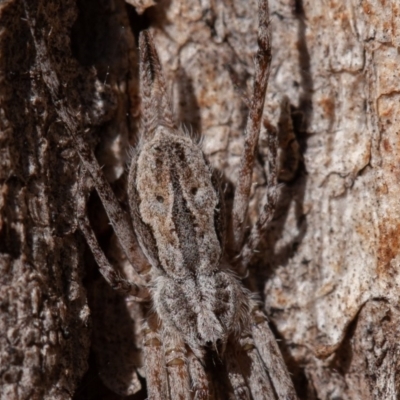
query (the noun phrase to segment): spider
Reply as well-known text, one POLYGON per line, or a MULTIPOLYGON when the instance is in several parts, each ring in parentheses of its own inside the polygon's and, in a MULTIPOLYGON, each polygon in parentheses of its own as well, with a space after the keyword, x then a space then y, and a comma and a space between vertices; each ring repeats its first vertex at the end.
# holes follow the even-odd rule
MULTIPOLYGON (((140 142, 132 159, 128 181, 128 196, 132 225, 104 177, 92 151, 80 135, 72 134, 85 170, 89 173, 127 258, 137 274, 134 282, 123 279, 109 262, 98 244, 86 214, 86 196, 82 195, 78 206, 80 226, 102 274, 112 287, 147 304, 147 318, 143 325, 143 344, 148 394, 150 399, 206 399, 211 398, 264 399, 295 399, 296 395, 290 378, 266 318, 254 297, 239 278, 245 276, 251 257, 272 217, 277 199, 277 178, 276 167, 277 137, 273 130, 269 130, 268 145, 270 155, 268 185, 260 210, 258 220, 247 235, 245 231, 254 159, 258 141, 271 58, 268 5, 266 0, 259 0, 259 16, 258 51, 255 58, 255 73, 245 137, 245 142, 230 220, 227 224, 223 193, 218 175, 211 167, 200 147, 199 143, 177 126, 173 113, 159 58, 150 31, 143 31, 139 37, 142 110, 142 130, 140 142), (225 379, 221 384, 213 384, 209 376, 210 364, 223 366, 225 379)), ((81 187, 86 177, 82 174, 81 187)))

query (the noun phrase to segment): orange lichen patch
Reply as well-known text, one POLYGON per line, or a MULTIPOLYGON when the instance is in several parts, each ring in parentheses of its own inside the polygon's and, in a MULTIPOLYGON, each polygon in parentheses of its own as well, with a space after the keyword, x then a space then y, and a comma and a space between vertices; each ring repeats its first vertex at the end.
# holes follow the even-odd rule
POLYGON ((324 112, 324 113, 327 117, 327 118, 331 119, 334 117, 335 105, 335 104, 332 98, 328 97, 323 97, 319 102, 324 112))
POLYGON ((372 9, 371 5, 367 2, 363 2, 362 6, 364 13, 368 15, 372 14, 372 9))
POLYGON ((393 2, 392 5, 392 20, 391 18, 392 26, 392 42, 394 46, 399 47, 400 45, 400 8, 399 4, 396 3, 398 2, 393 2))
POLYGON ((393 190, 397 192, 397 188, 400 181, 400 162, 398 156, 400 149, 400 132, 393 129, 389 136, 382 138, 380 149, 381 154, 383 161, 382 167, 384 172, 383 177, 384 182, 390 186, 393 190))
POLYGON ((400 9, 399 5, 395 2, 393 2, 392 5, 392 9, 393 17, 399 17, 400 15, 400 9))
POLYGON ((218 100, 217 95, 215 92, 211 92, 211 93, 205 90, 201 90, 201 91, 197 100, 200 108, 208 108, 215 104, 218 100))
POLYGON ((360 237, 364 243, 368 243, 371 242, 371 238, 375 235, 375 232, 374 227, 371 222, 366 219, 369 217, 365 216, 365 221, 363 219, 364 215, 363 214, 359 220, 359 223, 354 224, 354 228, 356 232, 360 237), (368 221, 368 223, 363 222, 368 221))
POLYGON ((347 29, 351 29, 351 25, 349 17, 350 16, 346 13, 348 12, 340 12, 342 13, 338 14, 338 20, 342 21, 341 22, 341 26, 343 30, 347 29))
POLYGON ((378 196, 381 195, 387 195, 389 193, 389 189, 387 184, 386 183, 382 183, 378 182, 376 193, 378 196))
MULTIPOLYGON (((387 109, 379 110, 379 116, 382 117, 386 117, 384 118, 390 117, 392 113, 392 109, 390 108, 385 108, 387 109)), ((390 121, 387 121, 387 124, 390 124, 390 121)))
MULTIPOLYGON (((376 65, 378 88, 378 96, 392 96, 391 101, 394 100, 393 96, 398 96, 400 89, 400 84, 397 75, 398 66, 400 61, 400 57, 397 49, 391 46, 383 46, 374 53, 374 58, 376 61, 376 65)), ((378 97, 378 102, 385 104, 386 107, 394 109, 382 97, 378 97)), ((382 27, 386 32, 392 28, 382 27)), ((379 108, 378 112, 381 116, 381 111, 379 108)))
POLYGON ((400 179, 400 163, 398 155, 400 151, 400 133, 398 129, 398 125, 400 118, 399 94, 393 94, 389 96, 381 96, 378 101, 378 110, 381 139, 379 149, 381 160, 381 166, 376 187, 376 191, 379 207, 379 223, 378 227, 379 231, 379 235, 377 251, 378 263, 377 270, 378 274, 384 274, 390 277, 395 273, 390 263, 399 253, 400 243, 400 223, 398 218, 400 211, 398 200, 400 193, 399 185, 400 179))
MULTIPOLYGON (((397 99, 393 99, 393 97, 386 95, 384 95, 378 99, 378 115, 380 118, 380 124, 385 128, 388 126, 392 125, 392 118, 397 116, 398 107, 396 106, 398 105, 393 102, 397 99)), ((387 64, 384 65, 387 66, 387 64)))
POLYGON ((383 26, 384 30, 389 32, 390 31, 391 31, 392 26, 392 22, 390 21, 385 21, 383 24, 383 26))
POLYGON ((398 272, 393 270, 392 269, 390 262, 399 254, 400 250, 400 223, 396 222, 396 218, 390 219, 386 218, 380 222, 379 227, 379 234, 380 234, 377 254, 378 260, 377 271, 378 275, 394 275, 398 272))
POLYGON ((383 139, 382 143, 383 149, 387 152, 392 152, 392 146, 390 144, 388 139, 386 138, 384 139, 383 139))
POLYGON ((289 306, 291 301, 287 294, 288 293, 283 290, 279 289, 275 289, 274 292, 274 301, 276 306, 283 309, 289 306))

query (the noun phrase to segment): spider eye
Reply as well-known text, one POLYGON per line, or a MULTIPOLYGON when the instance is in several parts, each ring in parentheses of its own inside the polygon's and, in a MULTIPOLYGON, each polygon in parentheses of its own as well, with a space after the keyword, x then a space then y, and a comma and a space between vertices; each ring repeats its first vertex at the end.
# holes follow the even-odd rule
POLYGON ((164 202, 164 198, 161 196, 156 196, 156 200, 160 203, 163 203, 164 202))
POLYGON ((196 194, 198 190, 198 188, 194 187, 191 189, 191 193, 193 196, 196 195, 196 194))

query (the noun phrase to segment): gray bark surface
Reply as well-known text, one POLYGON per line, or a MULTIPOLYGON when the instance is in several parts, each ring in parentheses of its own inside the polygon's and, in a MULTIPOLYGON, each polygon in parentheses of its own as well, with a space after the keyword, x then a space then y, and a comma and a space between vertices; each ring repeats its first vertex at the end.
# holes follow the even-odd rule
MULTIPOLYGON (((257 30, 256 1, 236 0, 130 0, 126 3, 121 0, 7 0, 0 4, 0 399, 141 399, 146 397, 140 348, 142 340, 134 321, 142 317, 138 304, 113 292, 102 279, 78 229, 76 215, 79 160, 65 127, 78 130, 96 150, 96 157, 123 203, 129 148, 137 139, 140 105, 136 41, 140 30, 151 26, 174 102, 177 117, 187 128, 204 135, 203 147, 214 167, 225 174, 228 199, 232 197, 242 146, 247 109, 243 98, 251 83, 257 30), (227 65, 233 69, 239 92, 231 80, 227 65)), ((396 0, 324 1, 270 0, 272 35, 272 67, 265 108, 266 123, 278 127, 280 142, 281 187, 278 210, 259 252, 255 255, 250 275, 258 289, 301 399, 397 399, 399 395, 399 325, 400 169, 399 156, 400 82, 398 75, 400 36, 400 7, 396 0)), ((98 199, 93 193, 88 204, 90 220, 109 259, 131 274, 98 199)), ((265 187, 265 132, 262 131, 249 220, 256 220, 258 203, 265 187)))

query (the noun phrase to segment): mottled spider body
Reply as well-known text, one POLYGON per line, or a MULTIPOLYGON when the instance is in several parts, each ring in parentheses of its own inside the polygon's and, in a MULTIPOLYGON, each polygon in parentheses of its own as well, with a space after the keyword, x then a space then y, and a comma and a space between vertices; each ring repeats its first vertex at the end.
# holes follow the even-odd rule
POLYGON ((142 110, 141 139, 131 162, 128 180, 128 196, 132 225, 105 179, 91 150, 81 136, 71 133, 84 166, 90 175, 128 260, 138 275, 133 283, 122 279, 108 261, 98 244, 85 212, 85 195, 80 203, 80 226, 104 277, 114 288, 152 305, 143 307, 148 316, 142 324, 144 354, 148 395, 152 399, 277 399, 294 400, 296 394, 266 318, 238 276, 245 273, 259 240, 272 216, 277 199, 276 147, 277 141, 276 132, 270 131, 267 143, 270 157, 267 190, 260 207, 259 218, 244 240, 252 174, 256 148, 258 141, 271 59, 267 0, 259 0, 259 49, 255 58, 255 77, 249 108, 244 147, 232 210, 226 214, 232 220, 227 224, 222 190, 219 181, 196 140, 176 125, 163 72, 151 34, 147 31, 142 32, 139 39, 142 110), (225 377, 216 382, 210 381, 206 363, 210 355, 224 365, 225 377))
POLYGON ((158 315, 162 316, 163 325, 183 336, 184 340, 197 355, 202 355, 204 347, 220 351, 224 349, 229 335, 234 331, 240 332, 245 320, 249 314, 249 304, 244 289, 230 273, 221 269, 221 259, 223 255, 225 236, 225 219, 222 193, 218 180, 199 146, 186 134, 181 130, 173 130, 161 126, 150 140, 144 143, 132 161, 129 179, 129 201, 136 234, 142 249, 152 265, 153 297, 154 305, 158 315))

